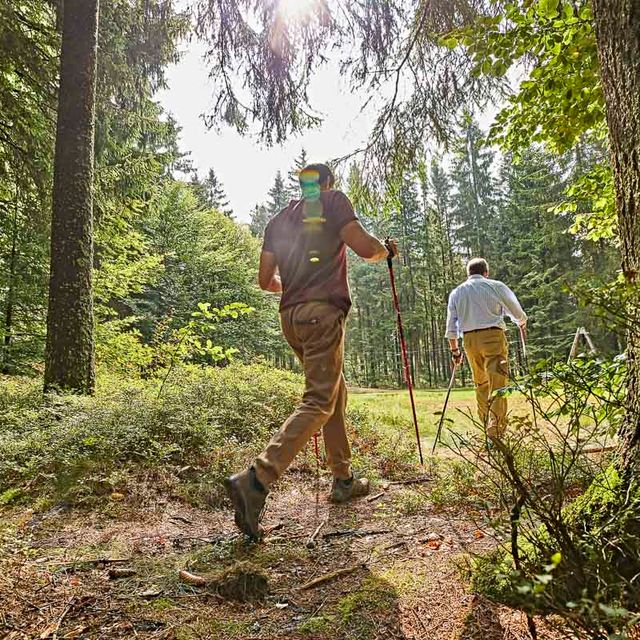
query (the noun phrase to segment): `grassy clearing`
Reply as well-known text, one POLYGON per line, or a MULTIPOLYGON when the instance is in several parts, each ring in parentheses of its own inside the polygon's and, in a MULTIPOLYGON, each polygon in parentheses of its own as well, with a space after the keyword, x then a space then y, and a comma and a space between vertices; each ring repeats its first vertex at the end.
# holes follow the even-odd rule
MULTIPOLYGON (((350 407, 364 409, 377 420, 379 426, 391 431, 402 430, 412 437, 413 427, 409 395, 407 390, 367 390, 360 389, 351 391, 349 401, 350 407)), ((447 390, 415 390, 415 395, 417 415, 423 446, 431 447, 436 433, 447 390)), ((474 389, 470 388, 457 388, 452 390, 447 411, 447 418, 453 420, 445 425, 443 437, 446 442, 448 428, 462 435, 472 429, 472 423, 468 416, 470 412, 475 417, 476 406, 474 389)), ((526 398, 518 393, 509 398, 509 411, 514 415, 528 415, 530 409, 526 398)))

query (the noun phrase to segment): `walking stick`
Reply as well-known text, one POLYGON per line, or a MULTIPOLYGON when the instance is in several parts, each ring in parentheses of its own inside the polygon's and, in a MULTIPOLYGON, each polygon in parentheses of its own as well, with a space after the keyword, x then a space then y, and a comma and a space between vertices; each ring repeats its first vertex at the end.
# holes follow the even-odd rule
POLYGON ((419 454, 420 464, 424 464, 419 431, 413 390, 413 386, 408 358, 407 348, 405 339, 401 314, 397 292, 393 267, 393 254, 388 237, 384 244, 389 252, 387 257, 387 261, 393 298, 394 306, 396 313, 399 337, 401 345, 401 350, 403 362, 405 380, 409 391, 413 418, 419 454))
MULTIPOLYGON (((526 342, 526 335, 524 326, 520 325, 519 327, 524 363, 528 374, 529 372, 529 368, 527 351, 526 342)), ((534 427, 537 431, 537 418, 533 390, 530 385, 529 390, 530 400, 532 408, 534 427)))
POLYGON ((455 378, 458 366, 462 365, 462 358, 459 363, 454 362, 453 368, 449 383, 444 405, 442 412, 441 417, 434 442, 432 448, 431 454, 434 455, 436 447, 438 443, 443 425, 450 395, 455 378))

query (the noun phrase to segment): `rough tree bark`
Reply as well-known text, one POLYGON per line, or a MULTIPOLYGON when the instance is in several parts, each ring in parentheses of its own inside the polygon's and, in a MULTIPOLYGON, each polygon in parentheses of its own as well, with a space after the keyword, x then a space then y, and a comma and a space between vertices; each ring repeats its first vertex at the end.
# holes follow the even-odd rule
MULTIPOLYGON (((593 0, 597 42, 610 136, 611 158, 614 174, 624 276, 632 291, 632 304, 636 309, 639 301, 640 273, 640 2, 636 0, 593 0)), ((628 337, 627 355, 628 360, 627 401, 626 417, 621 432, 622 469, 628 478, 640 468, 640 327, 632 323, 628 337)))
POLYGON ((93 245, 93 204, 92 200, 97 38, 99 0, 65 0, 64 9, 58 115, 55 156, 51 248, 51 261, 45 372, 45 391, 56 388, 91 393, 95 384, 92 279, 93 245))
POLYGON ((10 372, 10 352, 12 336, 16 274, 17 262, 18 220, 19 192, 17 185, 15 193, 11 248, 9 258, 8 288, 6 298, 4 324, 3 355, 1 359, 0 373, 6 374, 10 372))

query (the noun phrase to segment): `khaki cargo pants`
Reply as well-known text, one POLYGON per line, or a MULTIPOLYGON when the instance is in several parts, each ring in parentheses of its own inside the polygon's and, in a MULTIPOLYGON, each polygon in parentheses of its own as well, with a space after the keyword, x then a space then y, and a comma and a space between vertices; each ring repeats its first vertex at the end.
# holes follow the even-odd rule
POLYGON ((464 345, 467 358, 471 368, 476 389, 476 395, 479 418, 485 426, 487 435, 492 438, 502 436, 506 430, 507 422, 507 399, 503 397, 492 397, 496 390, 507 386, 509 377, 508 364, 508 346, 504 331, 498 328, 464 334, 464 345))
POLYGON ((319 302, 308 302, 284 309, 280 316, 284 336, 302 363, 305 377, 305 390, 301 403, 273 437, 264 451, 255 461, 256 477, 267 489, 282 475, 298 453, 315 433, 322 429, 328 464, 334 476, 343 479, 351 478, 350 460, 351 452, 345 429, 345 411, 347 399, 347 389, 342 371, 344 354, 345 312, 330 304, 319 302))

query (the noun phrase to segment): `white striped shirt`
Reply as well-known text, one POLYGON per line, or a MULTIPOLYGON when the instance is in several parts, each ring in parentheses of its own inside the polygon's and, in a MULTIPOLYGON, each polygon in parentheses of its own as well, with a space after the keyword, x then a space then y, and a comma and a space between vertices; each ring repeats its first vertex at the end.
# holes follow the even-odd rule
POLYGON ((515 295, 510 288, 500 281, 488 279, 481 275, 471 275, 466 281, 453 290, 449 297, 447 318, 446 337, 450 339, 458 338, 466 332, 474 330, 495 327, 506 330, 504 316, 508 315, 515 323, 520 324, 526 321, 527 317, 515 295))

